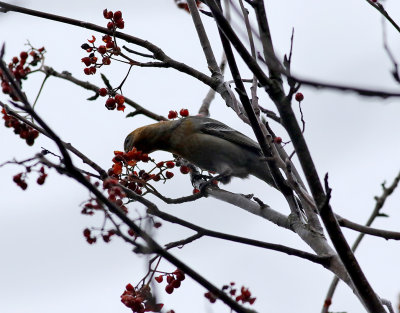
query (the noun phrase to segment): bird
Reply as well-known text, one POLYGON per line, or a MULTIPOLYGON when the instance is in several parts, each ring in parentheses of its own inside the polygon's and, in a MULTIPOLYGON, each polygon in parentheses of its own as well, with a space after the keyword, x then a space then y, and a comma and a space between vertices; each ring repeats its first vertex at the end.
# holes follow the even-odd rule
POLYGON ((166 151, 179 156, 196 166, 204 170, 218 173, 219 180, 223 183, 228 183, 232 177, 246 178, 250 175, 254 176, 264 181, 274 188, 277 188, 258 143, 236 130, 217 120, 207 117, 198 115, 196 116, 190 116, 174 120, 162 121, 138 128, 127 135, 124 144, 124 148, 125 152, 129 152, 134 147, 138 150, 148 154, 158 150, 166 151))

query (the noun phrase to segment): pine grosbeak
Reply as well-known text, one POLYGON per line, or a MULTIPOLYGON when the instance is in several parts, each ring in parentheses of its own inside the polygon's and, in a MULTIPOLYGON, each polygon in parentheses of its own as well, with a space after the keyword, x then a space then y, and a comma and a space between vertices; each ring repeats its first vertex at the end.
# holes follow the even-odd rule
POLYGON ((253 175, 275 187, 275 184, 265 161, 263 161, 263 156, 259 145, 254 141, 243 134, 216 120, 207 117, 199 116, 191 116, 182 119, 167 121, 163 121, 136 129, 127 136, 124 143, 124 148, 126 152, 130 151, 133 147, 145 153, 150 153, 157 150, 161 150, 173 153, 183 158, 202 169, 219 173, 222 176, 227 179, 221 182, 228 182, 231 175, 243 178, 253 175))

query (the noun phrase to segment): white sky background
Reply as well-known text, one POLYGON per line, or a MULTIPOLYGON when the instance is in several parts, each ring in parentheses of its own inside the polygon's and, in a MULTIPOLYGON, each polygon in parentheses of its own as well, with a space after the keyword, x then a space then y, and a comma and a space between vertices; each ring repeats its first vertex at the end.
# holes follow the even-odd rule
MULTIPOLYGON (((146 258, 134 255, 129 247, 115 237, 109 245, 101 242, 89 247, 82 235, 84 227, 101 226, 101 219, 81 215, 79 205, 88 198, 87 192, 68 178, 51 171, 44 186, 37 187, 35 174, 30 177, 28 190, 23 191, 12 182, 12 176, 23 170, 15 165, 0 168, 0 313, 129 312, 119 298, 127 282, 137 283, 146 271, 146 258)), ((399 131, 400 99, 365 98, 354 94, 304 88, 300 89, 305 96, 302 107, 306 121, 306 138, 321 178, 328 171, 333 192, 332 205, 337 213, 354 221, 364 223, 375 205, 372 197, 381 193, 380 185, 385 179, 390 183, 399 170, 399 131)), ((381 19, 380 14, 363 0, 321 1, 266 1, 270 25, 277 53, 281 56, 289 50, 291 28, 296 28, 292 68, 296 75, 326 81, 400 92, 390 75, 391 65, 383 49, 381 19)), ((332 276, 328 271, 309 262, 272 251, 211 239, 202 239, 172 252, 218 286, 233 281, 248 287, 257 298, 253 309, 262 312, 319 312, 332 276)), ((12 2, 30 8, 105 25, 102 9, 122 10, 125 23, 124 32, 150 41, 162 48, 169 56, 207 73, 207 66, 189 15, 175 7, 173 0, 121 1, 58 1, 36 0, 12 2)), ((70 142, 104 168, 110 168, 114 150, 122 150, 122 144, 127 132, 152 121, 142 116, 127 120, 121 112, 105 110, 103 98, 93 102, 85 101, 93 94, 70 83, 50 77, 36 109, 65 142, 70 142)), ((46 46, 46 63, 59 71, 67 70, 78 78, 101 84, 99 76, 85 76, 80 59, 86 54, 79 46, 94 34, 99 39, 101 35, 83 29, 16 13, 0 15, 1 42, 6 42, 6 58, 10 59, 23 50, 27 39, 36 47, 46 46)), ((210 229, 310 250, 297 236, 231 205, 209 198, 193 203, 172 206, 159 203, 161 209, 210 229)), ((196 80, 171 69, 134 68, 124 88, 124 94, 145 107, 164 115, 171 109, 188 108, 192 115, 196 113, 208 89, 196 80)), ((357 252, 358 259, 367 277, 379 295, 397 305, 400 243, 367 237, 357 252)), ((166 295, 161 285, 159 295, 166 308, 181 312, 229 312, 222 304, 210 305, 203 295, 205 290, 188 278, 172 295, 166 295)), ((20 160, 39 152, 42 146, 57 153, 56 147, 41 135, 33 147, 29 147, 10 130, 1 126, 0 131, 1 152, 0 163, 15 157, 20 160)), ((236 192, 253 193, 281 213, 288 213, 288 208, 279 194, 256 179, 241 180, 237 178, 223 188, 236 192)), ((391 217, 377 220, 374 226, 399 231, 400 217, 400 192, 396 191, 382 210, 391 217)), ((211 107, 211 116, 253 137, 249 127, 244 125, 218 97, 211 107)), ((341 283, 334 297, 333 311, 363 312, 363 308, 349 289, 341 283)), ((174 179, 159 189, 171 197, 190 194, 192 189, 188 178, 177 171, 174 179)), ((182 239, 193 233, 164 222, 156 237, 161 244, 182 239)), ((115 87, 124 76, 126 67, 114 64, 102 70, 115 87)), ((399 62, 400 35, 387 24, 389 46, 399 62)), ((218 60, 221 51, 216 30, 209 18, 204 18, 218 60)), ((33 100, 41 80, 38 75, 23 83, 28 96, 33 100)), ((391 0, 384 3, 395 21, 400 22, 400 2, 391 0)), ((273 104, 260 92, 260 104, 271 109, 273 104)), ((287 134, 271 123, 277 133, 287 140, 287 134)), ((350 242, 356 237, 353 231, 344 231, 350 242)), ((159 269, 169 271, 174 269, 164 261, 159 269)), ((168 158, 169 154, 154 154, 160 160, 168 158)), ((142 208, 134 204, 130 208, 142 208)), ((78 159, 76 165, 83 166, 78 159)))

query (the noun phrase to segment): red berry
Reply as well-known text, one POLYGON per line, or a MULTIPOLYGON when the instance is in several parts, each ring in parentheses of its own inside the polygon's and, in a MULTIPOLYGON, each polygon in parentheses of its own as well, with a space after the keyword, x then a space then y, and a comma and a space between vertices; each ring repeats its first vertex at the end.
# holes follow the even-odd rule
POLYGON ((119 20, 115 22, 116 27, 120 29, 124 29, 124 20, 122 19, 119 20))
POLYGON ((184 275, 183 271, 180 270, 176 270, 174 273, 176 277, 176 280, 181 281, 183 281, 185 278, 185 273, 184 275))
POLYGON ((280 137, 275 137, 274 140, 275 143, 280 144, 282 143, 282 138, 280 137))
POLYGON ((169 161, 167 162, 166 163, 166 167, 169 168, 174 168, 175 165, 173 161, 169 161))
POLYGON ((108 57, 104 57, 102 60, 102 63, 105 65, 110 65, 111 61, 112 60, 108 57))
POLYGON ((163 280, 163 276, 161 275, 156 277, 155 276, 155 280, 159 283, 161 283, 163 280))
POLYGON ((134 288, 130 283, 126 285, 126 290, 129 291, 133 291, 134 289, 134 288))
POLYGON ((110 22, 107 23, 107 27, 110 31, 111 30, 114 28, 114 23, 110 21, 110 22))
POLYGON ((105 105, 108 110, 114 110, 116 108, 116 104, 115 99, 110 97, 111 98, 108 98, 105 105))
POLYGON ((190 114, 189 113, 188 109, 181 109, 180 112, 179 112, 182 117, 186 117, 190 114))
POLYGON ((154 225, 155 228, 159 228, 163 225, 159 222, 155 222, 154 225))
POLYGON ((102 45, 100 45, 97 49, 100 54, 105 54, 107 50, 106 46, 102 45))
POLYGON ((108 43, 110 41, 112 41, 112 37, 108 35, 104 35, 102 38, 102 40, 103 42, 108 43))
POLYGON ((80 60, 87 66, 90 66, 92 63, 90 58, 89 57, 85 57, 80 60))
POLYGON ((153 177, 152 178, 153 180, 157 182, 158 181, 161 179, 160 175, 158 174, 153 177))
POLYGON ((170 284, 172 284, 170 283, 174 280, 173 276, 168 275, 167 278, 167 283, 170 284))
POLYGON ((200 189, 194 188, 192 193, 195 194, 199 193, 201 191, 199 190, 200 189))
POLYGON ((173 293, 174 287, 170 285, 167 285, 165 288, 165 290, 168 294, 172 294, 173 293))
POLYGON ((28 57, 28 53, 24 51, 20 53, 20 58, 23 59, 27 59, 28 57))
POLYGON ((174 175, 172 172, 166 171, 166 173, 165 174, 167 179, 171 179, 174 175))
POLYGON ((84 73, 87 75, 90 75, 90 67, 89 69, 88 67, 84 69, 84 73))
POLYGON ((111 40, 112 41, 108 41, 106 44, 106 48, 110 49, 113 48, 115 47, 113 46, 115 46, 113 41, 111 40))
POLYGON ((47 176, 47 174, 42 174, 44 175, 39 176, 37 180, 37 182, 39 185, 43 185, 47 176))
POLYGON ((17 64, 19 61, 18 56, 17 58, 16 56, 12 58, 12 62, 15 64, 17 64))
POLYGON ((168 118, 168 119, 172 119, 176 118, 178 114, 177 113, 176 111, 171 111, 173 110, 169 111, 168 118))
POLYGON ((120 111, 124 112, 125 107, 126 109, 125 105, 118 104, 117 106, 117 110, 120 111))
POLYGON ((107 89, 105 88, 100 88, 98 91, 99 95, 103 97, 107 95, 108 93, 107 89))
POLYGON ((299 92, 300 93, 296 93, 295 98, 296 101, 301 102, 304 98, 303 94, 299 92))
POLYGON ((30 130, 28 134, 28 138, 36 139, 39 135, 39 132, 38 131, 33 129, 34 130, 30 130))
POLYGON ((13 180, 16 184, 17 183, 21 182, 21 178, 23 173, 20 173, 14 176, 13 175, 13 180))
POLYGON ((170 284, 174 287, 172 288, 179 288, 181 286, 181 282, 177 280, 175 280, 170 284))
POLYGON ((180 172, 183 174, 188 174, 190 172, 190 168, 184 165, 183 164, 180 168, 180 172))
POLYGON ((116 11, 114 14, 114 20, 117 21, 121 19, 122 17, 122 12, 120 11, 116 11))
POLYGON ((112 19, 113 17, 113 12, 111 11, 110 10, 107 14, 107 19, 112 19))
POLYGON ((120 95, 121 94, 116 94, 115 96, 115 100, 117 104, 122 104, 126 101, 125 100, 124 96, 120 95))
POLYGON ((83 235, 86 237, 90 237, 91 233, 91 232, 87 227, 85 230, 84 228, 83 235))
POLYGON ((28 185, 27 184, 25 181, 23 181, 18 185, 22 188, 20 189, 26 190, 28 185))
POLYGON ((33 146, 34 142, 34 139, 30 138, 27 138, 26 141, 27 145, 32 146, 33 146))
POLYGON ((147 155, 149 154, 143 153, 140 158, 140 160, 144 162, 148 162, 150 159, 151 158, 147 155))

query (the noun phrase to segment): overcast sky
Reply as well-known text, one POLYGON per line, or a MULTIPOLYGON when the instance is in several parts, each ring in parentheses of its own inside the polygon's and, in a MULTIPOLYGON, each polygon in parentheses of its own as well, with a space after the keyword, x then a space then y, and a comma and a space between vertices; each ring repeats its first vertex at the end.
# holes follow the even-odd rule
MULTIPOLYGON (((101 242, 89 247, 82 235, 83 228, 101 226, 101 218, 80 215, 80 206, 88 197, 88 193, 68 178, 51 171, 44 186, 37 187, 35 174, 28 181, 29 187, 25 192, 12 182, 12 176, 22 171, 20 167, 11 165, 0 168, 0 313, 130 312, 119 300, 126 283, 136 284, 146 272, 146 258, 132 254, 130 247, 115 238, 108 244, 101 242)), ((380 184, 385 180, 390 183, 400 170, 400 99, 365 98, 357 95, 302 87, 301 91, 305 97, 302 106, 306 123, 305 135, 320 176, 328 172, 333 190, 332 205, 337 213, 359 223, 365 222, 374 206, 374 196, 382 194, 380 184)), ((318 1, 274 0, 266 2, 271 30, 277 53, 281 57, 288 52, 292 27, 295 31, 292 71, 302 77, 329 82, 400 92, 390 74, 391 64, 382 46, 382 26, 380 14, 364 0, 318 1)), ((172 252, 218 286, 234 281, 249 288, 257 298, 254 307, 259 312, 319 312, 332 276, 328 271, 315 264, 275 252, 212 239, 202 239, 172 252)), ((12 3, 105 26, 102 9, 122 10, 125 22, 124 32, 148 40, 162 48, 169 56, 207 73, 207 66, 189 15, 175 7, 174 0, 88 1, 21 1, 12 3)), ((105 110, 104 99, 90 102, 85 100, 93 94, 71 83, 50 78, 46 84, 36 110, 61 137, 106 169, 110 167, 114 150, 122 150, 123 139, 130 131, 153 121, 141 116, 126 120, 122 112, 105 110)), ((102 85, 99 75, 86 77, 80 60, 86 53, 79 46, 94 34, 100 39, 100 34, 79 28, 16 13, 0 14, 1 41, 6 43, 6 60, 24 50, 27 40, 36 47, 46 46, 46 64, 59 71, 67 70, 78 78, 102 85)), ((238 208, 207 197, 194 203, 170 206, 158 202, 161 209, 199 225, 216 230, 311 251, 297 236, 238 208)), ((184 107, 195 114, 209 88, 194 79, 171 69, 134 68, 124 87, 124 94, 149 109, 165 116, 170 109, 178 110, 184 107)), ((356 254, 365 273, 378 295, 398 304, 400 244, 396 242, 367 237, 356 254)), ((166 308, 178 312, 230 312, 221 304, 210 305, 203 296, 205 289, 187 278, 172 295, 166 295, 161 285, 159 295, 166 308)), ((10 130, 0 126, 0 164, 15 157, 19 160, 33 156, 42 147, 57 152, 53 144, 41 135, 33 147, 29 147, 10 130)), ((289 210, 282 196, 255 178, 243 180, 237 178, 223 188, 234 192, 253 193, 276 210, 288 214, 289 210)), ((391 218, 379 218, 373 226, 399 231, 400 219, 400 192, 396 190, 382 210, 391 218)), ((249 128, 217 97, 211 108, 211 116, 222 121, 254 138, 249 128)), ((363 308, 349 288, 340 283, 332 307, 333 311, 363 312, 363 308)), ((175 180, 159 187, 169 197, 188 195, 192 189, 188 176, 179 175, 177 170, 175 180)), ((193 233, 181 228, 164 223, 155 235, 160 244, 182 239, 193 233)), ((115 87, 126 74, 126 67, 114 64, 100 71, 106 74, 115 87)), ((387 24, 388 44, 400 62, 400 34, 387 24)), ((44 75, 36 74, 23 84, 29 98, 33 101, 44 75)), ((221 54, 216 29, 210 18, 203 17, 217 56, 221 54)), ((385 5, 395 21, 400 22, 400 1, 388 0, 385 5)), ((260 92, 260 104, 273 110, 272 103, 260 92)), ((271 124, 278 135, 288 139, 281 127, 271 124)), ((170 271, 175 268, 162 261, 160 270, 170 271)), ((357 234, 345 230, 346 237, 352 242, 357 234)), ((170 158, 169 154, 159 153, 154 155, 159 160, 170 158)), ((140 204, 131 204, 131 208, 144 212, 140 204)), ((78 159, 76 165, 84 167, 78 159)))

